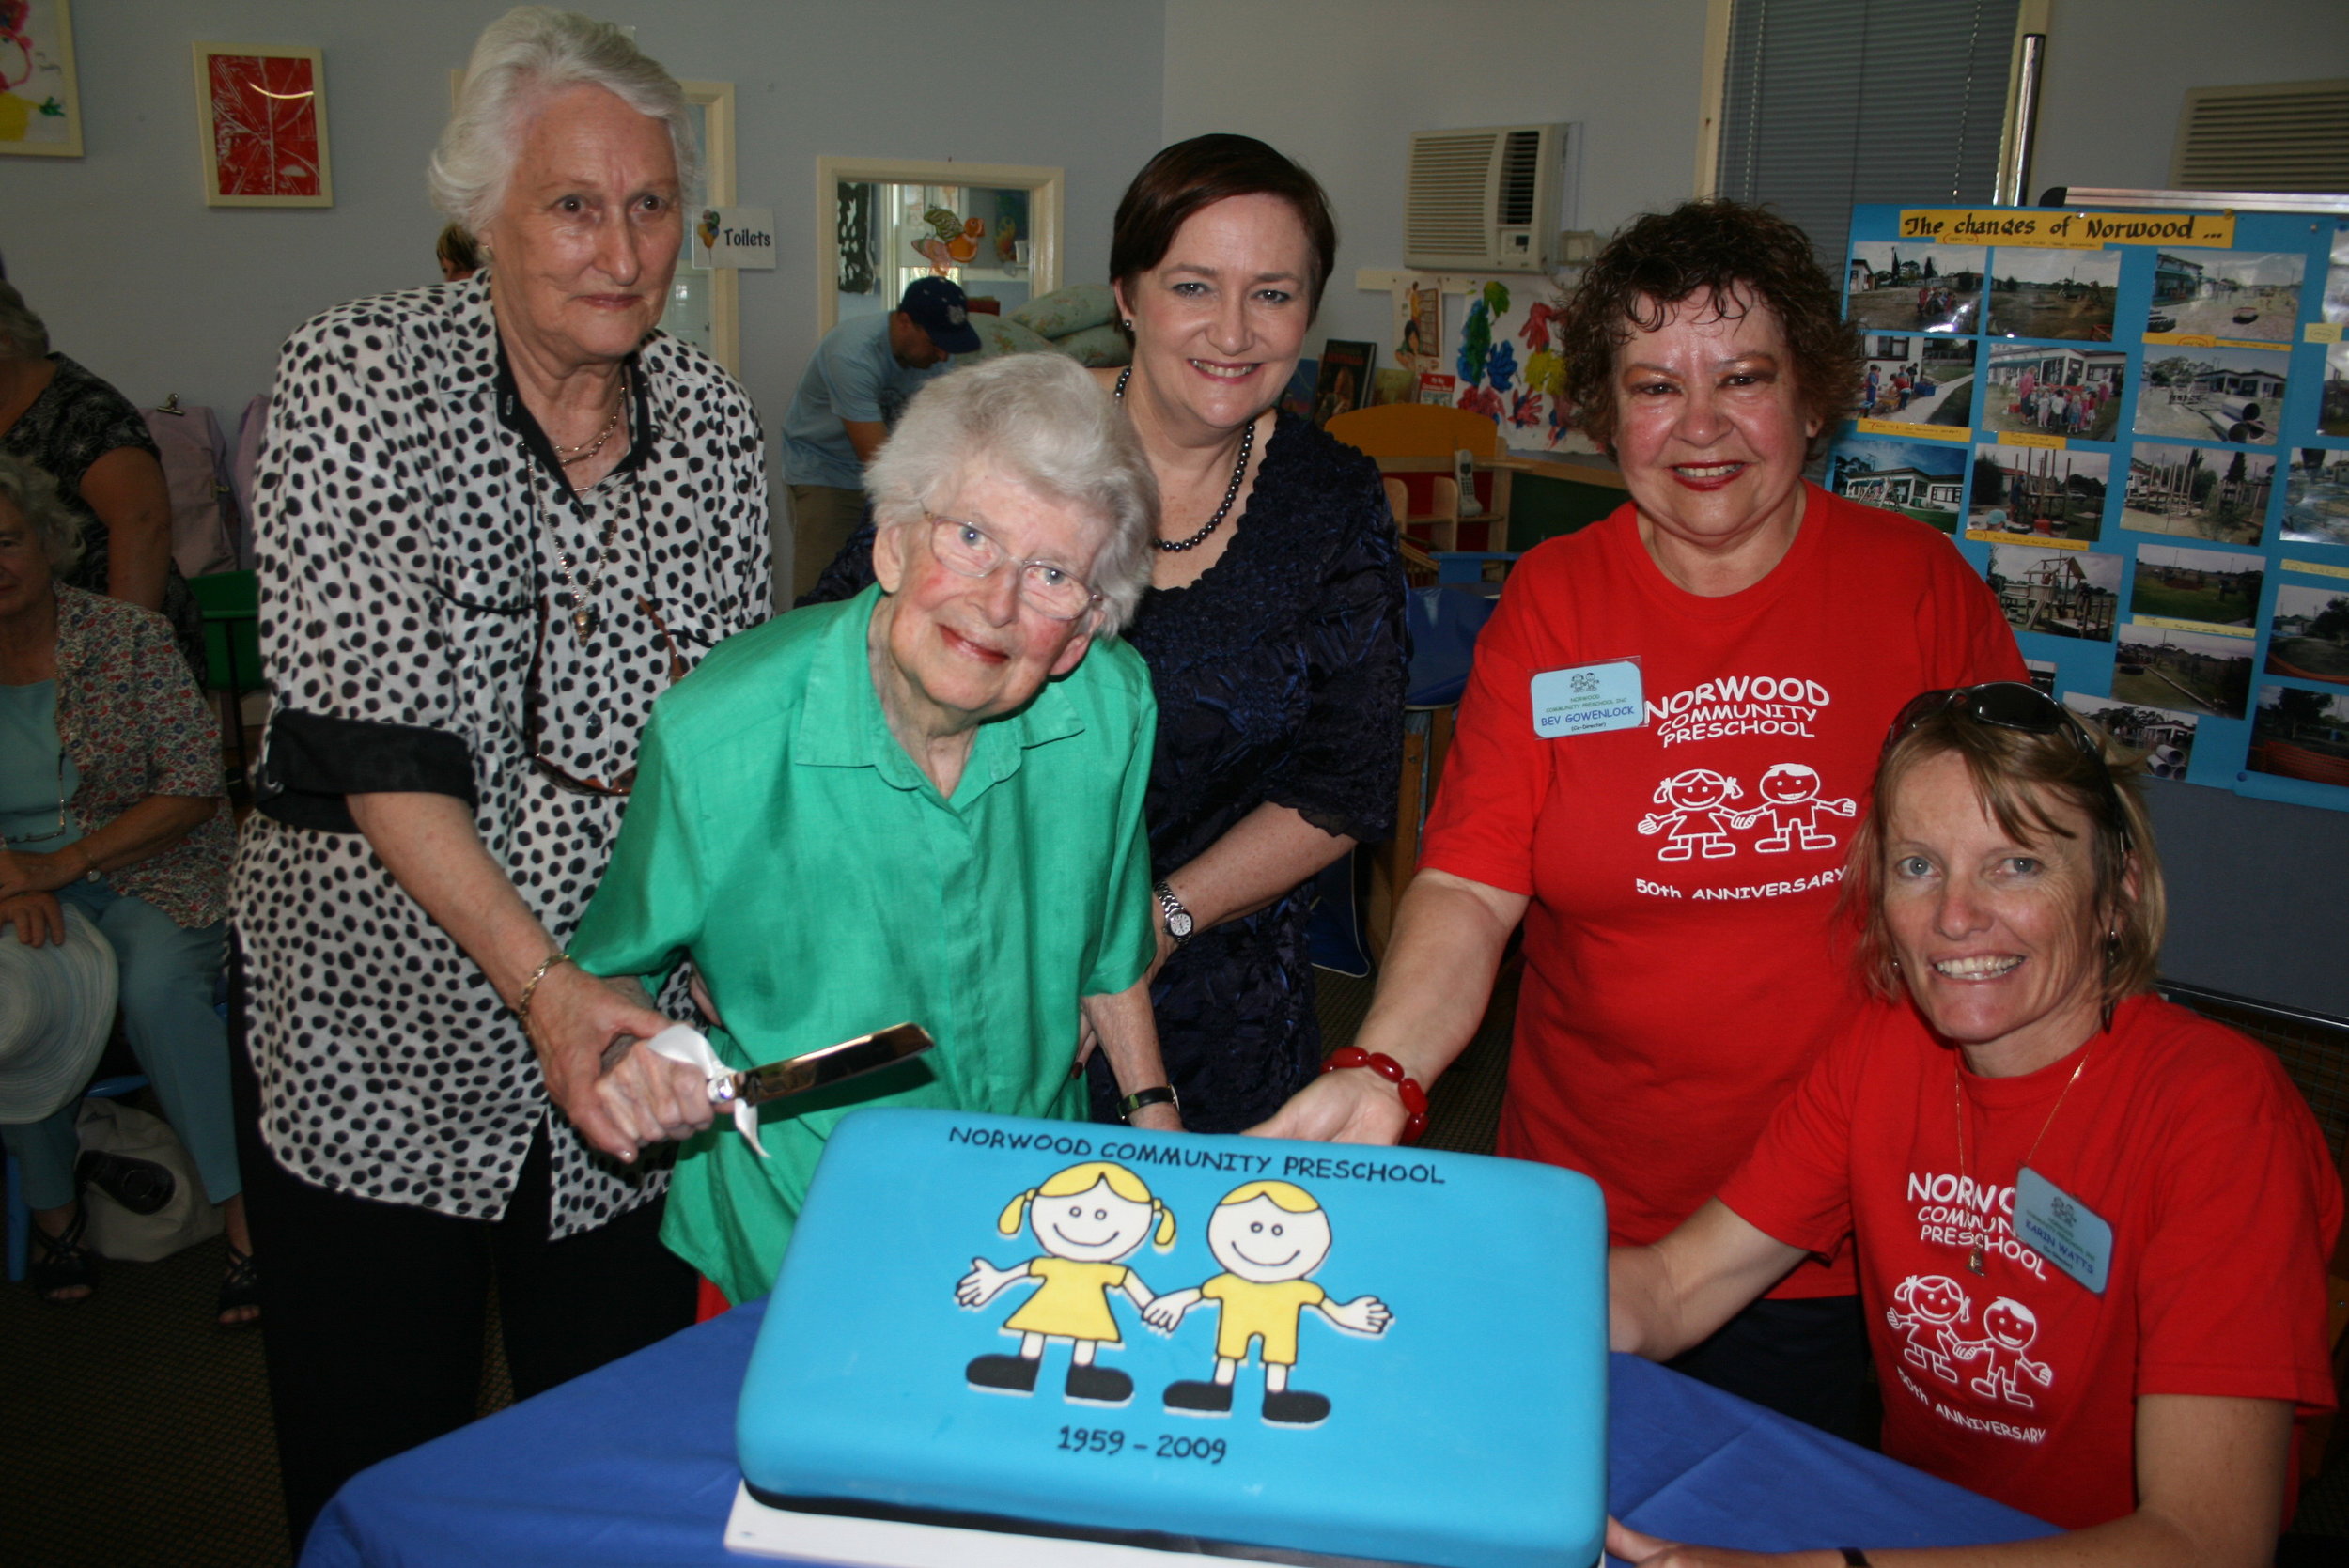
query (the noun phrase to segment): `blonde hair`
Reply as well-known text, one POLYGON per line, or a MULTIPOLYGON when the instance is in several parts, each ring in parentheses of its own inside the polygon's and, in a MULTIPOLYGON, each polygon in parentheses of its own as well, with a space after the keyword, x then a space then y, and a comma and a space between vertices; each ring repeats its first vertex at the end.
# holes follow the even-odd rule
POLYGON ((1322 1206, 1310 1193, 1289 1182, 1278 1180, 1259 1180, 1245 1184, 1227 1194, 1219 1202, 1218 1208, 1247 1203, 1258 1197, 1268 1198, 1279 1208, 1287 1213, 1300 1215, 1318 1211, 1322 1206))
POLYGON ((1107 1184, 1112 1192, 1128 1202, 1148 1204, 1159 1216, 1152 1238, 1155 1248, 1163 1251, 1173 1245, 1176 1230, 1174 1213, 1151 1192, 1146 1184, 1126 1167, 1104 1161, 1089 1161, 1064 1169, 1034 1188, 1019 1194, 1006 1205, 997 1222, 1001 1234, 1015 1235, 1024 1223, 1026 1207, 1037 1199, 1073 1196, 1089 1190, 1097 1185, 1107 1184))

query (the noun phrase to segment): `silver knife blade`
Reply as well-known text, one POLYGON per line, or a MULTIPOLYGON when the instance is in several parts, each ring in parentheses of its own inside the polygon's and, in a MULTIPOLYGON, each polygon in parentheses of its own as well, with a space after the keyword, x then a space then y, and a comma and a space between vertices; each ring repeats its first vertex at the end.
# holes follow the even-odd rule
POLYGON ((910 1059, 934 1048, 934 1038, 917 1023, 906 1022, 806 1053, 733 1075, 731 1084, 713 1083, 712 1099, 715 1104, 736 1099, 754 1105, 804 1094, 910 1059))

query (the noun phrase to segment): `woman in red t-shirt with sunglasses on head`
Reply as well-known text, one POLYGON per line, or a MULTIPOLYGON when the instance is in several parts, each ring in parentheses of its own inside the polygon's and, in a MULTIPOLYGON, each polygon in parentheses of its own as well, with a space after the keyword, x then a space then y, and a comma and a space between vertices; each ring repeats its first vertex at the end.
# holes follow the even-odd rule
MULTIPOLYGON (((1887 722, 1918 691, 2025 674, 1995 599, 1948 538, 1926 524, 1847 502, 1801 481, 1806 457, 1860 388, 1859 347, 1800 229, 1756 209, 1706 200, 1637 221, 1605 247, 1561 320, 1569 395, 1580 426, 1617 458, 1631 501, 1606 520, 1525 554, 1482 636, 1418 874, 1401 905, 1375 1004, 1356 1041, 1385 1070, 1430 1083, 1474 1034, 1511 931, 1523 922, 1525 967, 1497 1152, 1578 1169, 1600 1181, 1617 1244, 1655 1242, 1711 1198, 1860 998, 1828 951, 1836 885, 1887 722)), ((1678 1364, 1680 1370, 1840 1435, 1867 1442, 1866 1345, 1848 1255, 1802 1266, 1678 1364)), ((1406 1128, 1405 1086, 1369 1071, 1336 1070, 1301 1092, 1262 1130, 1295 1137, 1392 1142, 1406 1128)))
POLYGON ((1728 1568, 1751 1563, 2253 1565, 2270 1561, 2284 1505, 2293 1419, 2334 1405, 2326 1336, 2326 1261, 2341 1221, 2341 1191, 2315 1121, 2271 1051, 2150 993, 2165 918, 2162 878, 2137 786, 2078 720, 2029 685, 1996 683, 1920 696, 1896 721, 1852 855, 1844 896, 1861 918, 1860 968, 1877 1000, 1841 1032, 1715 1200, 1654 1247, 1616 1250, 1610 1262, 1612 1347, 1661 1358, 1700 1339, 1810 1253, 1856 1240, 1890 1454, 2077 1532, 1996 1546, 1872 1552, 1843 1547, 1776 1556, 1672 1545, 1614 1525, 1608 1550, 1643 1568, 1728 1568))

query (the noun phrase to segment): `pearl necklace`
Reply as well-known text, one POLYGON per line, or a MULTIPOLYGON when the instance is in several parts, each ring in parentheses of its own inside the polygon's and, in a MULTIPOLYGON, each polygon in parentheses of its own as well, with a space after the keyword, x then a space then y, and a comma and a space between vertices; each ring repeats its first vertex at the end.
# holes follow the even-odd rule
MULTIPOLYGON (((1164 552, 1187 551, 1205 542, 1225 520, 1235 503, 1246 474, 1252 451, 1255 420, 1252 415, 1244 427, 1237 462, 1223 499, 1210 519, 1190 537, 1177 541, 1153 539, 1154 547, 1164 552)), ((1133 366, 1129 365, 1122 369, 1113 390, 1113 398, 1122 404, 1133 366)))

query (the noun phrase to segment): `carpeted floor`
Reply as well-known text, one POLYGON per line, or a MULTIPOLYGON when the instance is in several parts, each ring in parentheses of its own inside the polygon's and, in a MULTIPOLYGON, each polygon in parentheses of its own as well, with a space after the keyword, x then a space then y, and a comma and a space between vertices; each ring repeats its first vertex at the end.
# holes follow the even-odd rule
MULTIPOLYGON (((0 1560, 13 1568, 285 1568, 291 1559, 282 1514, 259 1332, 222 1333, 211 1323, 225 1245, 218 1238, 159 1264, 105 1264, 96 1296, 77 1308, 44 1308, 22 1285, 0 1289, 0 1560)), ((1475 1043, 1432 1092, 1428 1146, 1489 1153, 1506 1070, 1516 986, 1505 979, 1475 1043)), ((1369 1005, 1371 984, 1321 975, 1323 1028, 1330 1049, 1350 1041, 1369 1005)), ((2298 1529, 2349 1536, 2349 1463, 2308 1489, 2298 1529)), ((2290 1543, 2279 1564, 2349 1561, 2339 1542, 2290 1543)), ((492 1353, 484 1381, 483 1410, 506 1403, 503 1367, 492 1353)))

